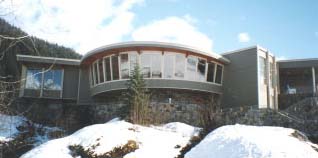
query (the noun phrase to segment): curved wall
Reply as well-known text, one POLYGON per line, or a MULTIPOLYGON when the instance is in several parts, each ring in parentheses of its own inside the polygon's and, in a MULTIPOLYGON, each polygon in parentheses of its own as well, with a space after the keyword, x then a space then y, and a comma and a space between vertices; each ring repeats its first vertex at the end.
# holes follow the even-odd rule
POLYGON ((91 56, 88 55, 83 58, 81 65, 89 68, 89 76, 91 91, 91 95, 95 95, 104 92, 113 90, 124 89, 126 88, 125 82, 133 71, 137 63, 143 76, 147 81, 147 88, 161 88, 182 89, 186 89, 210 92, 213 93, 221 93, 221 89, 223 77, 223 71, 224 65, 222 61, 211 56, 207 56, 206 54, 191 52, 180 49, 180 50, 175 49, 172 51, 169 47, 169 52, 166 47, 159 47, 150 49, 149 47, 128 48, 126 46, 125 49, 115 51, 107 50, 110 52, 105 54, 105 51, 91 53, 91 56), (85 60, 90 58, 91 62, 85 60))

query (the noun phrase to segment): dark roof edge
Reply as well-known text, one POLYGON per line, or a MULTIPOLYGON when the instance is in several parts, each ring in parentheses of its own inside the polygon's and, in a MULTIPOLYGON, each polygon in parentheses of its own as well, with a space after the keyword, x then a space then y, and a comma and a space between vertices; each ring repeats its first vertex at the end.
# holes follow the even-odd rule
POLYGON ((199 49, 184 45, 175 43, 162 42, 148 41, 131 41, 129 42, 123 42, 111 44, 99 47, 88 52, 82 57, 81 62, 85 60, 87 58, 100 52, 112 49, 114 49, 124 47, 146 46, 155 47, 171 48, 189 51, 204 55, 209 56, 228 64, 229 62, 230 64, 230 60, 226 58, 221 55, 210 52, 203 51, 199 49))
POLYGON ((301 62, 312 61, 316 61, 314 60, 318 61, 318 58, 306 58, 302 59, 293 59, 279 60, 276 62, 301 62))
POLYGON ((50 57, 36 56, 26 55, 22 55, 18 54, 17 57, 17 61, 26 62, 40 63, 53 64, 65 65, 78 66, 80 65, 80 60, 74 59, 60 58, 50 57))

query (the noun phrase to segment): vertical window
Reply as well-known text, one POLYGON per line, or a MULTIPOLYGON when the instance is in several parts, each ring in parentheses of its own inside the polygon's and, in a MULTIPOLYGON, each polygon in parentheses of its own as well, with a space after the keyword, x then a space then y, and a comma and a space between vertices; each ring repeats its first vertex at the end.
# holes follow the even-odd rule
POLYGON ((141 71, 144 78, 150 78, 151 68, 151 54, 141 54, 141 71))
POLYGON ((27 75, 25 88, 28 89, 41 89, 42 81, 42 76, 41 69, 28 69, 27 71, 27 75))
POLYGON ((94 72, 94 83, 95 85, 99 83, 98 80, 98 64, 96 61, 93 66, 94 72))
POLYGON ((103 83, 104 81, 104 76, 103 71, 104 73, 103 68, 103 63, 101 58, 99 61, 98 59, 98 64, 99 78, 99 83, 103 83))
POLYGON ((151 54, 151 70, 152 76, 150 77, 155 78, 160 78, 162 77, 161 64, 161 59, 162 55, 160 54, 151 54))
POLYGON ((62 70, 50 70, 44 73, 44 82, 43 89, 46 90, 61 90, 62 88, 62 70))
POLYGON ((269 66, 269 78, 270 84, 273 88, 275 86, 274 73, 274 68, 273 63, 270 63, 269 66))
POLYGON ((217 65, 216 74, 215 83, 221 84, 222 83, 222 79, 223 67, 221 65, 217 65))
POLYGON ((114 80, 118 80, 119 78, 119 63, 118 58, 119 60, 118 56, 114 55, 116 56, 111 56, 112 68, 112 79, 114 80))
POLYGON ((128 75, 131 75, 135 68, 138 63, 138 54, 135 53, 135 54, 130 53, 129 55, 130 65, 130 74, 128 75))
POLYGON ((173 75, 174 71, 173 73, 174 61, 174 55, 170 54, 164 54, 164 78, 173 78, 173 75))
POLYGON ((209 62, 208 64, 207 81, 210 82, 214 82, 214 75, 215 67, 215 63, 209 62))
POLYGON ((175 75, 174 75, 176 79, 184 79, 185 65, 185 55, 183 54, 176 54, 175 57, 175 75))
POLYGON ((206 81, 205 75, 206 67, 205 68, 206 64, 206 61, 202 59, 198 59, 197 70, 197 80, 200 81, 206 81))
POLYGON ((121 75, 121 79, 128 79, 129 77, 129 65, 128 58, 128 54, 120 54, 120 61, 121 65, 120 63, 121 75))
POLYGON ((104 72, 105 74, 105 78, 106 76, 105 81, 110 81, 111 79, 111 66, 110 57, 105 57, 107 58, 104 58, 105 68, 104 72))
POLYGON ((197 58, 190 56, 188 56, 187 61, 187 79, 190 80, 195 80, 196 78, 196 74, 197 62, 198 62, 197 58))
POLYGON ((94 79, 93 66, 91 64, 90 68, 91 80, 91 84, 93 87, 94 83, 94 79))
POLYGON ((259 77, 262 84, 266 84, 266 59, 262 57, 259 57, 259 75, 260 75, 259 77))

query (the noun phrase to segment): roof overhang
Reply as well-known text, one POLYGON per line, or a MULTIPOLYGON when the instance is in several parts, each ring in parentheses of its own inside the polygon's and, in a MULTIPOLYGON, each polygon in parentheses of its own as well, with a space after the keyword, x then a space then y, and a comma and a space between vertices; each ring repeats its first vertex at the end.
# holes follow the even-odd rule
POLYGON ((80 60, 73 59, 59 58, 49 57, 37 56, 23 55, 19 55, 18 53, 17 57, 17 61, 22 62, 40 63, 43 64, 55 64, 62 65, 79 66, 80 64, 80 60))
POLYGON ((285 60, 281 60, 277 61, 277 62, 279 66, 279 68, 304 68, 309 67, 307 68, 312 67, 318 67, 318 58, 311 58, 307 59, 299 59, 285 60))
POLYGON ((203 57, 210 58, 218 61, 224 64, 229 64, 230 62, 228 59, 218 54, 217 54, 210 52, 203 51, 195 48, 183 45, 174 43, 159 42, 149 41, 133 41, 131 42, 125 42, 112 44, 103 46, 90 51, 83 56, 81 60, 81 64, 85 64, 93 62, 92 61, 104 56, 111 54, 115 54, 121 52, 129 51, 150 50, 170 51, 174 51, 187 53, 197 55, 203 57))

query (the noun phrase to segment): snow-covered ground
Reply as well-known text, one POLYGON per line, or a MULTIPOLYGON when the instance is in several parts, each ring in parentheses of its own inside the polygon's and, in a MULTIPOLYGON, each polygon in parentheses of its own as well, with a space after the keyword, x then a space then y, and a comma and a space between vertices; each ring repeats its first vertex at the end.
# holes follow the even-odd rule
MULTIPOLYGON (((20 126, 26 126, 26 124, 25 124, 27 120, 25 117, 17 116, 13 116, 2 114, 0 112, 0 141, 3 142, 11 141, 12 140, 22 132, 29 132, 27 131, 19 131, 17 128, 20 126)), ((42 133, 40 134, 39 135, 38 130, 35 130, 35 134, 32 138, 28 138, 34 140, 34 144, 32 145, 36 146, 48 141, 50 139, 48 135, 49 135, 50 132, 58 131, 62 131, 62 129, 56 127, 52 127, 42 126, 40 124, 32 123, 35 129, 41 129, 42 133)))
POLYGON ((137 142, 139 148, 133 152, 125 155, 125 158, 173 158, 180 154, 180 150, 187 144, 192 136, 197 135, 200 129, 181 123, 171 123, 160 126, 154 126, 146 127, 129 123, 124 121, 114 120, 104 124, 99 124, 88 126, 67 137, 62 138, 50 141, 37 147, 23 155, 22 158, 48 158, 52 157, 67 158, 72 158, 68 146, 73 145, 80 145, 87 149, 91 149, 98 155, 111 151, 115 147, 121 146, 125 144, 130 140, 137 142), (96 149, 92 147, 96 145, 96 149))
POLYGON ((311 146, 318 146, 307 141, 301 140, 294 137, 291 135, 296 131, 288 128, 276 127, 261 127, 241 125, 227 125, 219 128, 209 134, 196 146, 189 151, 185 156, 187 158, 254 158, 318 158, 318 153, 311 146))
POLYGON ((16 127, 20 126, 22 124, 25 119, 23 117, 17 116, 12 116, 1 114, 0 115, 0 141, 9 141, 13 139, 19 132, 16 127))

